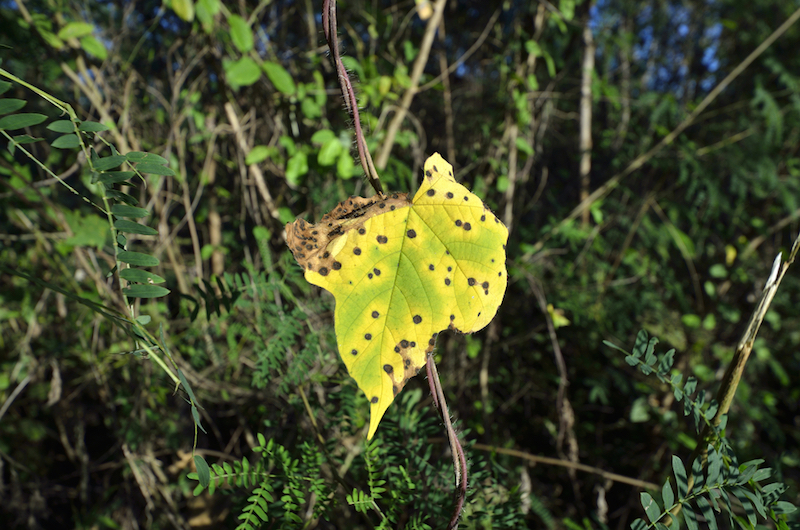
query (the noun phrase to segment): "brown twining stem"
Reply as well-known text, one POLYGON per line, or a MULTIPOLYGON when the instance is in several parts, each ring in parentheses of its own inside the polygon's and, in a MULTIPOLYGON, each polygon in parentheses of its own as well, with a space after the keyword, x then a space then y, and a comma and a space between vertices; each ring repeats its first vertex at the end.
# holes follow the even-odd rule
POLYGON ((467 467, 465 454, 450 420, 449 413, 436 366, 432 353, 427 356, 427 374, 434 402, 441 414, 446 430, 451 449, 456 477, 456 484, 459 488, 454 513, 447 527, 448 530, 456 528, 465 502, 467 491, 467 467))
POLYGON ((360 121, 357 99, 348 74, 342 62, 339 50, 337 34, 336 0, 323 0, 322 22, 325 35, 337 73, 338 78, 347 109, 354 124, 356 135, 356 140, 361 164, 370 183, 378 195, 383 195, 383 190, 371 156, 367 147, 360 121))

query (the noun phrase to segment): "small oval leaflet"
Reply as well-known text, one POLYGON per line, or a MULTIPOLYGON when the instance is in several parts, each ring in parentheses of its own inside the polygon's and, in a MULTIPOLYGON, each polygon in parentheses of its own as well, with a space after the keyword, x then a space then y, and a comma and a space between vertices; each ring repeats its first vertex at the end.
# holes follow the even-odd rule
POLYGON ((478 197, 455 181, 451 166, 437 152, 425 161, 423 182, 412 201, 406 193, 392 193, 369 198, 353 197, 341 203, 315 226, 300 219, 286 225, 287 242, 295 258, 304 270, 306 280, 331 292, 335 298, 335 328, 340 356, 371 404, 368 438, 372 438, 384 413, 405 384, 426 362, 426 356, 433 351, 439 332, 449 329, 468 334, 480 330, 490 322, 501 304, 507 286, 506 255, 507 229, 478 197))

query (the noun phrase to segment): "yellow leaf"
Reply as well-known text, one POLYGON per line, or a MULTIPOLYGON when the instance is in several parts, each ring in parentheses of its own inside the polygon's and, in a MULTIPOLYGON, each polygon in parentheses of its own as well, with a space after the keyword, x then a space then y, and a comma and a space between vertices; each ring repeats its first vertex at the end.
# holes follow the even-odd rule
POLYGON ((412 201, 402 192, 367 199, 355 197, 341 203, 315 226, 300 219, 287 225, 287 242, 299 264, 304 268, 306 280, 331 292, 336 300, 335 327, 340 355, 350 373, 372 404, 368 439, 373 436, 382 417, 396 395, 426 362, 426 356, 433 351, 438 333, 446 329, 469 333, 483 329, 496 314, 506 289, 505 246, 509 232, 480 199, 454 180, 451 166, 437 152, 426 161, 424 181, 412 201))

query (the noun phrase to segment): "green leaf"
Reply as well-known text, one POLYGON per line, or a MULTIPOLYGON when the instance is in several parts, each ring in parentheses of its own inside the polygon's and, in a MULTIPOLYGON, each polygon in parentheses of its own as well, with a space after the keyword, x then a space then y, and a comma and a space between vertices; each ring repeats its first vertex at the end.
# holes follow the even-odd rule
POLYGON ((174 170, 166 166, 160 164, 147 162, 141 162, 136 164, 135 168, 141 173, 153 174, 167 176, 174 176, 175 174, 174 170))
POLYGON ((15 130, 39 124, 46 120, 48 116, 36 113, 18 113, 0 118, 0 130, 15 130))
POLYGON ((194 2, 191 0, 172 0, 172 9, 179 17, 185 21, 190 22, 194 19, 195 11, 194 6, 194 2))
POLYGON ((640 359, 645 352, 647 348, 648 342, 648 333, 644 330, 640 330, 637 335, 637 336, 632 353, 633 357, 640 359))
POLYGON ((60 133, 72 133, 75 131, 75 127, 72 121, 68 120, 59 120, 50 123, 46 128, 49 130, 60 133))
POLYGON ((204 31, 208 34, 213 30, 214 24, 214 18, 220 9, 220 0, 198 0, 195 6, 196 8, 196 17, 201 22, 204 31))
POLYGON ((128 180, 136 174, 132 171, 110 171, 98 174, 97 178, 98 182, 106 184, 113 184, 123 182, 128 180))
POLYGON ((686 525, 688 530, 700 530, 697 522, 697 516, 693 509, 689 503, 685 503, 681 512, 683 514, 686 525))
POLYGON ((743 496, 750 500, 756 510, 763 519, 767 517, 763 501, 758 493, 752 491, 744 487, 740 487, 735 489, 734 493, 737 495, 737 498, 741 498, 743 496))
POLYGON ((164 283, 165 279, 151 272, 139 269, 131 268, 124 268, 126 269, 121 269, 119 273, 120 277, 130 282, 135 282, 145 284, 157 284, 164 283))
POLYGON ((145 235, 158 235, 158 231, 148 226, 124 219, 120 219, 115 221, 114 225, 116 229, 124 232, 145 235))
POLYGON ((243 53, 249 52, 254 47, 254 39, 252 31, 245 19, 238 15, 233 14, 228 17, 228 22, 230 26, 230 33, 232 41, 238 50, 243 53))
POLYGON ((208 487, 210 483, 210 471, 208 465, 202 456, 198 455, 194 455, 193 459, 197 470, 197 478, 201 486, 204 488, 208 487))
POLYGON ((109 127, 100 123, 89 121, 83 121, 79 126, 79 130, 83 132, 100 132, 109 130, 109 127))
POLYGON ((718 530, 718 526, 716 521, 716 517, 714 513, 708 500, 704 497, 698 497, 696 501, 699 508, 701 512, 706 520, 709 530, 718 530))
POLYGON ((135 320, 143 326, 149 324, 151 321, 151 316, 149 315, 141 315, 135 318, 135 320))
POLYGON ((530 156, 535 152, 530 142, 526 139, 522 137, 517 137, 516 142, 517 149, 523 152, 530 156))
POLYGON ((59 137, 51 143, 52 147, 60 149, 71 149, 76 148, 80 146, 80 140, 76 134, 68 134, 59 137))
POLYGON ((775 514, 777 515, 794 513, 798 508, 791 503, 784 501, 779 501, 774 504, 772 508, 775 514))
POLYGON ((153 256, 139 252, 125 251, 119 252, 117 257, 119 261, 130 264, 135 267, 147 267, 156 266, 160 263, 158 259, 153 256))
POLYGON ((654 337, 649 340, 646 350, 644 362, 649 366, 652 367, 656 364, 657 358, 654 353, 655 347, 659 343, 658 338, 654 337))
POLYGON ((5 81, 0 81, 0 95, 1 95, 7 92, 12 86, 13 85, 9 82, 5 81))
POLYGON ((337 137, 329 140, 323 145, 318 154, 317 160, 320 165, 329 166, 333 164, 343 148, 342 144, 337 137))
POLYGON ((294 186, 298 185, 300 181, 300 177, 304 175, 308 172, 307 154, 303 151, 298 151, 295 155, 290 158, 287 163, 286 174, 286 178, 289 183, 294 186))
POLYGON ((160 286, 135 284, 122 290, 124 295, 130 298, 156 298, 164 296, 172 292, 168 289, 160 286))
POLYGON ((249 57, 243 57, 236 61, 229 63, 225 66, 226 77, 229 83, 235 87, 252 85, 260 78, 261 72, 254 60, 249 57))
MULTIPOLYGON (((111 169, 116 168, 126 161, 126 157, 121 155, 115 155, 102 158, 93 163, 95 171, 105 171, 111 169)), ((135 174, 132 172, 125 172, 130 174, 131 176, 135 174)))
POLYGON ((688 491, 688 480, 686 470, 682 461, 677 455, 672 455, 672 467, 675 478, 678 497, 679 500, 685 499, 688 491))
POLYGON ((674 504, 675 499, 672 487, 668 478, 664 484, 662 488, 662 499, 664 506, 664 510, 669 510, 674 504))
POLYGON ((710 486, 717 484, 723 464, 722 457, 718 452, 713 449, 713 446, 709 445, 708 456, 707 479, 707 483, 710 486))
POLYGON ((268 61, 263 62, 264 71, 272 84, 278 91, 286 95, 291 95, 295 93, 296 87, 293 79, 289 72, 284 67, 277 63, 268 61))
POLYGON ((37 142, 42 140, 42 138, 33 137, 29 135, 25 134, 23 135, 19 135, 12 137, 13 142, 20 145, 32 143, 37 142))
POLYGON ((0 99, 0 115, 15 112, 20 109, 24 107, 27 103, 27 101, 18 99, 8 98, 6 99, 0 99))
POLYGON ((312 144, 321 146, 332 139, 337 138, 334 132, 328 129, 322 129, 317 131, 312 135, 311 140, 312 144))
POLYGON ((245 161, 247 165, 258 164, 262 162, 271 156, 277 150, 273 147, 260 145, 254 147, 248 154, 245 161))
POLYGON ((641 503, 644 509, 647 516, 653 524, 658 520, 658 519, 661 512, 657 504, 649 493, 645 492, 641 492, 640 497, 641 503))
POLYGON ((349 372, 371 403, 368 439, 372 438, 382 417, 398 392, 426 361, 439 333, 448 328, 467 334, 482 329, 492 320, 504 296, 507 282, 505 247, 509 231, 476 196, 454 180, 451 166, 437 152, 425 162, 423 182, 412 201, 407 194, 393 193, 368 199, 354 197, 343 202, 316 225, 300 220, 287 227, 287 243, 305 272, 306 281, 330 291, 336 300, 335 327, 339 352, 349 372))
POLYGON ((354 170, 355 168, 355 164, 349 152, 343 151, 339 157, 337 163, 337 174, 339 178, 344 179, 348 179, 352 178, 355 174, 354 170))
POLYGON ((102 61, 107 59, 108 51, 104 45, 92 35, 88 35, 81 38, 80 43, 83 50, 88 54, 102 61))
POLYGON ((106 192, 106 196, 108 197, 132 206, 136 206, 140 203, 137 198, 125 193, 121 192, 117 190, 107 189, 106 192))
POLYGON ((93 33, 94 25, 84 22, 71 22, 66 25, 59 31, 57 35, 60 39, 65 40, 72 38, 79 38, 93 33))
POLYGON ((155 163, 156 164, 164 165, 168 164, 168 160, 158 155, 151 153, 135 151, 131 151, 125 155, 128 161, 136 163, 141 162, 155 163))
POLYGON ((117 204, 112 206, 111 211, 114 216, 118 217, 137 218, 141 218, 150 215, 147 209, 125 205, 121 205, 117 204))

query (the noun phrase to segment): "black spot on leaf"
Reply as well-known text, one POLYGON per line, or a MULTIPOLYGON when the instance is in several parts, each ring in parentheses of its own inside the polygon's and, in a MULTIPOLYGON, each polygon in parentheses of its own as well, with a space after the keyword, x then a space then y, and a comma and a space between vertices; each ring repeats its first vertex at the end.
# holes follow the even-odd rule
POLYGON ((364 335, 364 337, 366 340, 370 340, 372 339, 372 335, 369 333, 368 333, 364 335))
POLYGON ((384 371, 388 374, 392 374, 393 372, 393 367, 389 364, 385 364, 383 367, 384 371))
POLYGON ((481 285, 484 289, 488 289, 489 285, 490 284, 486 281, 484 281, 481 285))
POLYGON ((416 342, 412 341, 411 343, 410 341, 410 345, 413 349, 413 347, 416 347, 416 342))
POLYGON ((377 319, 379 316, 379 312, 377 311, 373 311, 371 315, 372 315, 373 318, 377 319))
POLYGON ((379 401, 377 396, 375 396, 371 398, 370 402, 373 404, 377 404, 378 402, 379 401))
POLYGON ((450 317, 450 319, 451 321, 455 319, 455 315, 451 314, 450 317))
POLYGON ((429 189, 427 192, 427 195, 431 197, 435 195, 435 191, 433 189, 429 189))
POLYGON ((431 178, 432 174, 430 171, 431 170, 426 170, 425 173, 426 177, 431 178))
POLYGON ((446 196, 448 199, 452 199, 454 196, 452 192, 448 192, 447 191, 446 196))
POLYGON ((360 235, 364 235, 366 231, 364 227, 358 229, 358 232, 360 235))
POLYGON ((396 353, 400 353, 401 350, 399 346, 395 346, 394 350, 396 353))
POLYGON ((332 268, 335 270, 339 270, 342 268, 342 264, 340 262, 336 261, 334 261, 332 265, 332 268))
POLYGON ((415 238, 417 234, 416 233, 414 229, 411 229, 407 231, 407 236, 410 238, 415 238))
POLYGON ((393 395, 395 396, 399 393, 399 389, 398 388, 396 385, 393 385, 393 395))
POLYGON ((323 267, 319 269, 319 274, 323 276, 327 276, 329 271, 328 270, 326 267, 323 267))
POLYGON ((400 344, 403 349, 405 349, 409 347, 409 341, 408 341, 404 339, 402 340, 401 340, 400 344))
POLYGON ((473 278, 468 278, 468 285, 470 286, 474 286, 476 284, 476 280, 473 278))
POLYGON ((449 286, 451 284, 451 280, 449 278, 445 278, 444 282, 445 284, 445 285, 449 286))
POLYGON ((323 259, 327 259, 329 256, 330 255, 329 252, 326 251, 323 255, 322 257, 323 259))
POLYGON ((373 274, 372 273, 368 273, 368 278, 371 279, 373 278, 373 274))
POLYGON ((434 172, 438 173, 439 172, 437 167, 434 164, 433 168, 434 172))
POLYGON ((383 235, 379 235, 378 237, 377 235, 377 242, 381 244, 385 244, 388 242, 388 238, 387 237, 383 235))
POLYGON ((355 356, 356 354, 357 356, 358 351, 356 349, 352 349, 351 354, 355 356))
POLYGON ((356 255, 361 255, 362 250, 358 247, 356 247, 353 249, 353 253, 356 255))
POLYGON ((462 226, 462 222, 461 220, 457 220, 456 219, 455 224, 457 227, 461 227, 462 226))
POLYGON ((480 217, 480 221, 483 221, 481 222, 485 221, 486 217, 487 216, 483 215, 480 217))
POLYGON ((471 225, 468 221, 467 223, 465 223, 463 227, 465 231, 467 231, 471 230, 471 225))
POLYGON ((412 320, 413 320, 414 323, 417 324, 421 323, 422 319, 423 318, 419 315, 415 315, 412 320))
POLYGON ((429 270, 434 271, 432 270, 436 270, 435 269, 433 264, 429 264, 429 270))
POLYGON ((382 273, 381 272, 379 269, 375 268, 374 267, 373 271, 376 276, 378 276, 382 273))

